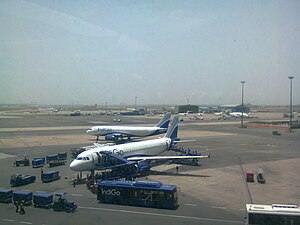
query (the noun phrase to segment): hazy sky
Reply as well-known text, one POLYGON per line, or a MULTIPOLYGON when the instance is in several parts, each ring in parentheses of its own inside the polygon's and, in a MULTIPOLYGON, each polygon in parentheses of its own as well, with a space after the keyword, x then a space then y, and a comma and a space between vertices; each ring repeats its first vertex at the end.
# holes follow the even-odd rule
POLYGON ((241 80, 245 80, 245 102, 253 104, 289 104, 289 75, 294 75, 293 86, 293 102, 300 105, 300 0, 285 0, 279 1, 263 0, 235 1, 209 0, 205 1, 197 0, 192 1, 184 0, 138 0, 134 1, 94 0, 43 0, 0 0, 0 103, 70 104, 79 102, 81 104, 133 104, 137 95, 139 104, 185 104, 189 98, 189 104, 232 104, 241 102, 241 80))

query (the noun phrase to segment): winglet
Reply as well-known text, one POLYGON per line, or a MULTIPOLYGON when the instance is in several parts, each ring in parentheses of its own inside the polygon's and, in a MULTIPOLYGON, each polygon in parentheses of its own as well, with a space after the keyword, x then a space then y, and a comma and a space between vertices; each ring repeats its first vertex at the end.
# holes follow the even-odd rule
POLYGON ((167 113, 155 126, 155 127, 164 128, 168 128, 169 123, 171 115, 171 113, 167 113))
POLYGON ((177 139, 178 128, 178 124, 179 118, 177 114, 176 116, 174 116, 172 121, 169 127, 168 128, 167 132, 164 137, 169 138, 173 139, 171 140, 177 139))

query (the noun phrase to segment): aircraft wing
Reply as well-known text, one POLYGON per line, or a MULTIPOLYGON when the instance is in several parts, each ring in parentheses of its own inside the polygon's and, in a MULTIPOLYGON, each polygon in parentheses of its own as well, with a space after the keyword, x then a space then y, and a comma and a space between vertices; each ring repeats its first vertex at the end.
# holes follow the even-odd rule
POLYGON ((195 159, 206 158, 210 158, 210 154, 205 156, 199 155, 182 156, 152 156, 136 157, 131 157, 127 158, 127 160, 132 161, 137 161, 154 160, 160 160, 177 159, 195 159))
POLYGON ((175 144, 178 143, 194 142, 197 140, 176 140, 172 142, 175 144))

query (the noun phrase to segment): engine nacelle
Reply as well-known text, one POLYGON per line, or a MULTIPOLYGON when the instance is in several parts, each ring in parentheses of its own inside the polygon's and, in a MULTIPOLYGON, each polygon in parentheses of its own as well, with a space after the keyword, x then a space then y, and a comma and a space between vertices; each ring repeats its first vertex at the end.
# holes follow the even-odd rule
POLYGON ((111 134, 109 134, 105 136, 105 140, 111 141, 115 141, 118 140, 118 136, 111 134))
POLYGON ((150 164, 150 163, 144 161, 142 162, 135 163, 137 164, 135 165, 137 169, 137 174, 141 174, 147 172, 149 172, 151 167, 150 164))

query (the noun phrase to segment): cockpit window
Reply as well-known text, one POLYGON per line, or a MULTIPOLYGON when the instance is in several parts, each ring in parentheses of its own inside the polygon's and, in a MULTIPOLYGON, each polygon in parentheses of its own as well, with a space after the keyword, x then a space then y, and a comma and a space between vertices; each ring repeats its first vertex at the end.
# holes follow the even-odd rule
POLYGON ((90 160, 89 157, 77 157, 76 160, 90 160))

